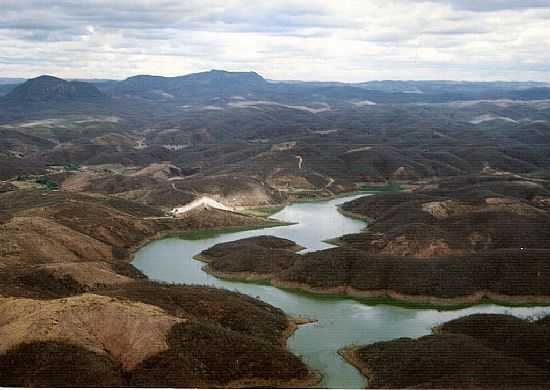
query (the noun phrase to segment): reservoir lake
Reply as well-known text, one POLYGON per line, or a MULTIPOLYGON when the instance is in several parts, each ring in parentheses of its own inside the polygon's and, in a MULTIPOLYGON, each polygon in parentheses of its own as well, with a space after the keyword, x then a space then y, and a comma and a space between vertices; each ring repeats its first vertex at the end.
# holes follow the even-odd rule
POLYGON ((288 348, 323 375, 322 387, 333 388, 364 388, 368 382, 357 369, 345 362, 337 353, 340 348, 353 344, 368 344, 403 337, 417 337, 430 334, 433 326, 452 319, 475 313, 507 313, 521 317, 538 316, 550 312, 550 307, 509 307, 492 304, 483 304, 457 310, 443 310, 408 307, 384 304, 369 304, 346 298, 315 295, 280 289, 269 285, 239 282, 219 279, 202 271, 203 263, 192 258, 196 255, 215 244, 261 235, 271 235, 292 240, 309 251, 322 250, 333 246, 323 241, 346 234, 359 232, 366 226, 365 222, 347 217, 338 212, 337 205, 363 195, 356 195, 324 201, 290 204, 271 218, 297 223, 292 225, 226 233, 220 232, 218 236, 197 240, 188 240, 177 238, 166 238, 149 243, 136 253, 132 264, 151 279, 166 282, 207 285, 241 292, 262 300, 285 311, 288 315, 314 319, 318 322, 301 326, 288 340, 288 348))

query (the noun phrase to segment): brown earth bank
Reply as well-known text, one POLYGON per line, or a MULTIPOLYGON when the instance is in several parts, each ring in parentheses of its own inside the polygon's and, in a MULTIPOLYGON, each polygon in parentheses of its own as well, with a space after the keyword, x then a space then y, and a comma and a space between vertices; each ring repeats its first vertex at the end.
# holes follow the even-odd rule
POLYGON ((158 209, 118 198, 63 191, 19 190, 0 194, 0 210, 3 216, 0 227, 0 382, 4 386, 81 386, 212 387, 239 386, 304 386, 316 383, 320 380, 300 359, 286 350, 286 340, 297 324, 278 309, 245 295, 206 287, 161 284, 149 281, 128 262, 133 251, 147 241, 168 234, 200 228, 213 228, 273 224, 271 220, 218 210, 196 209, 181 218, 166 218, 158 209))
MULTIPOLYGON (((508 304, 550 304, 550 288, 546 282, 550 277, 550 249, 505 249, 481 252, 469 255, 434 257, 428 260, 413 257, 372 255, 364 251, 344 246, 299 255, 287 250, 266 248, 254 243, 254 239, 246 239, 217 245, 202 252, 197 259, 208 262, 205 271, 222 278, 242 280, 255 280, 270 281, 273 285, 284 288, 299 289, 313 293, 345 295, 360 299, 387 298, 412 303, 441 306, 471 305, 487 299, 508 304)), ((293 243, 286 240, 271 237, 269 242, 278 242, 291 248, 293 243)), ((267 239, 262 237, 257 239, 260 244, 267 239)))
POLYGON ((150 239, 172 232, 203 228, 209 228, 252 225, 256 226, 273 224, 273 221, 262 218, 212 209, 196 209, 186 214, 184 218, 167 218, 157 209, 130 201, 102 196, 95 196, 72 192, 29 190, 0 194, 0 211, 4 216, 0 229, 0 264, 6 265, 92 261, 120 262, 127 259, 132 249, 150 239))
POLYGON ((132 174, 122 174, 92 170, 87 170, 75 173, 65 180, 62 185, 63 189, 105 194, 153 206, 169 209, 186 204, 202 196, 208 196, 228 206, 257 206, 278 203, 286 199, 280 194, 259 181, 248 177, 238 176, 198 177, 194 175, 189 177, 177 176, 172 178, 160 176, 150 166, 132 174))
POLYGON ((550 214, 543 200, 550 196, 549 182, 533 179, 527 179, 513 175, 492 176, 476 175, 436 181, 414 192, 381 194, 357 199, 342 205, 341 210, 369 219, 368 231, 341 237, 339 243, 360 249, 372 254, 426 258, 449 255, 454 256, 495 249, 550 248, 550 214))
POLYGON ((349 346, 339 352, 346 360, 358 368, 369 380, 369 388, 498 388, 545 389, 549 388, 550 372, 547 347, 550 340, 550 329, 547 325, 548 317, 537 321, 526 320, 507 315, 475 314, 445 323, 435 329, 435 334, 416 339, 404 338, 362 346, 349 346))
MULTIPOLYGON (((152 164, 143 168, 127 169, 120 167, 113 169, 106 169, 101 166, 87 168, 60 177, 53 175, 48 176, 58 182, 64 190, 103 194, 134 201, 144 204, 165 209, 169 209, 186 204, 202 196, 207 196, 227 206, 234 207, 260 207, 283 203, 291 199, 287 190, 297 187, 293 184, 282 189, 275 186, 266 179, 257 175, 245 175, 239 172, 228 174, 197 174, 185 175, 182 169, 170 164, 152 164)), ((319 183, 318 187, 307 188, 306 193, 316 197, 323 196, 331 196, 332 192, 317 194, 324 187, 325 183, 319 183)))

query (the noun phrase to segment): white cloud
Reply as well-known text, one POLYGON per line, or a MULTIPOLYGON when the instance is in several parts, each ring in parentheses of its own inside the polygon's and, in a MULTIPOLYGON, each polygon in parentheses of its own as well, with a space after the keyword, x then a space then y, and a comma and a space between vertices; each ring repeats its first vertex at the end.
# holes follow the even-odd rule
POLYGON ((85 77, 106 77, 123 78, 137 73, 175 75, 211 69, 255 70, 269 78, 288 79, 359 81, 374 79, 534 79, 550 81, 550 10, 548 1, 510 0, 479 1, 457 0, 438 1, 394 0, 267 0, 254 2, 241 0, 120 0, 115 2, 104 0, 16 0, 3 0, 3 18, 0 24, 0 77, 17 76, 30 77, 46 73, 68 78, 85 77))

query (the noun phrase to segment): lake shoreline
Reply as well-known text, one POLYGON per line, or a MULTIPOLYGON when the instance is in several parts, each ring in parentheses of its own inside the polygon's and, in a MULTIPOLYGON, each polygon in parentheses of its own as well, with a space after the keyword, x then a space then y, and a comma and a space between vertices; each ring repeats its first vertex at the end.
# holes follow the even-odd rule
POLYGON ((343 286, 332 288, 314 288, 306 284, 296 283, 274 279, 269 282, 275 287, 290 290, 297 290, 312 294, 348 298, 354 299, 362 303, 369 303, 368 300, 372 299, 376 300, 381 299, 383 303, 391 305, 393 300, 398 306, 451 310, 477 306, 481 304, 495 304, 509 307, 550 306, 550 296, 514 296, 499 294, 484 290, 469 295, 453 298, 442 298, 433 296, 415 295, 404 294, 394 290, 360 290, 347 286, 343 286))
POLYGON ((368 368, 363 361, 359 358, 358 353, 360 346, 351 345, 342 348, 337 351, 338 355, 339 355, 348 363, 354 367, 368 380, 370 380, 370 376, 371 374, 368 368))
MULTIPOLYGON (((249 230, 257 230, 274 227, 285 226, 296 224, 296 222, 283 221, 271 219, 270 216, 275 214, 275 213, 263 216, 259 216, 268 222, 264 225, 243 225, 223 226, 210 228, 174 229, 158 232, 129 247, 127 256, 119 260, 129 263, 133 262, 136 252, 150 243, 155 241, 174 237, 176 238, 187 233, 191 233, 203 230, 209 230, 221 234, 249 230)), ((264 207, 253 207, 257 209, 266 208, 277 208, 281 207, 279 211, 293 204, 307 203, 324 202, 345 197, 365 194, 365 196, 373 194, 368 192, 356 191, 351 192, 341 193, 332 196, 319 199, 313 198, 309 200, 305 199, 279 204, 267 205, 264 207)), ((249 216, 256 216, 253 214, 247 214, 242 212, 246 210, 246 208, 238 211, 237 214, 249 216)), ((358 218, 350 217, 361 220, 363 218, 358 218)))
POLYGON ((360 214, 344 210, 341 206, 337 206, 336 208, 338 212, 347 217, 355 219, 364 221, 365 222, 372 222, 372 219, 369 220, 369 218, 367 216, 360 214))
MULTIPOLYGON (((250 387, 257 388, 261 387, 282 388, 309 388, 318 385, 323 379, 323 374, 307 365, 308 374, 305 378, 299 379, 285 380, 254 378, 239 380, 230 382, 225 385, 225 388, 246 388, 250 387)), ((281 346, 286 349, 288 340, 296 331, 301 326, 317 322, 314 320, 286 315, 288 325, 281 337, 281 346)))
POLYGON ((185 239, 180 237, 186 234, 191 234, 198 231, 209 231, 221 235, 221 234, 244 231, 251 230, 258 230, 291 225, 294 223, 274 220, 270 221, 266 219, 267 223, 265 225, 251 224, 224 226, 209 228, 177 229, 172 229, 158 232, 150 236, 127 248, 127 255, 117 260, 131 264, 135 260, 135 256, 138 251, 149 244, 153 242, 171 238, 185 239))
POLYGON ((394 290, 361 290, 346 286, 330 288, 314 288, 306 284, 290 282, 277 279, 275 274, 263 274, 248 272, 229 273, 215 270, 208 264, 213 260, 201 254, 193 256, 193 259, 206 263, 201 269, 208 274, 224 280, 247 283, 256 283, 264 285, 270 285, 277 288, 319 296, 325 296, 344 299, 353 299, 360 303, 368 305, 377 304, 387 304, 402 307, 447 310, 453 310, 473 307, 484 304, 494 304, 502 306, 511 307, 550 306, 550 296, 514 296, 499 294, 484 290, 468 295, 452 298, 444 298, 432 296, 404 294, 394 290))
MULTIPOLYGON (((290 323, 286 331, 286 349, 301 357, 310 369, 323 373, 322 386, 335 387, 364 388, 365 376, 338 352, 347 346, 367 344, 375 340, 388 340, 398 337, 419 337, 443 320, 458 316, 467 307, 491 303, 484 299, 463 305, 414 304, 406 301, 397 301, 387 297, 387 291, 377 291, 374 296, 365 297, 349 296, 346 289, 323 291, 308 291, 302 286, 290 285, 276 281, 276 274, 226 273, 213 270, 209 264, 213 259, 200 254, 218 244, 255 237, 266 233, 252 231, 195 241, 170 241, 153 248, 138 257, 137 266, 152 278, 186 284, 205 284, 220 288, 234 289, 279 308, 289 317, 299 314, 318 319, 319 324, 296 331, 298 327, 290 323), (400 323, 407 324, 402 330, 400 323), (374 327, 366 332, 365 327, 374 327), (414 315, 417 311, 423 315, 414 315)), ((300 221, 295 227, 276 229, 267 234, 286 239, 290 239, 311 250, 321 250, 326 248, 325 237, 354 233, 364 226, 363 221, 354 221, 337 211, 338 201, 304 202, 279 213, 274 217, 284 220, 300 221)), ((545 307, 518 309, 488 305, 471 310, 478 312, 509 311, 529 314, 547 311, 545 307)), ((248 381, 234 384, 241 386, 292 386, 287 384, 248 381)), ((309 376, 307 386, 320 379, 309 376)))

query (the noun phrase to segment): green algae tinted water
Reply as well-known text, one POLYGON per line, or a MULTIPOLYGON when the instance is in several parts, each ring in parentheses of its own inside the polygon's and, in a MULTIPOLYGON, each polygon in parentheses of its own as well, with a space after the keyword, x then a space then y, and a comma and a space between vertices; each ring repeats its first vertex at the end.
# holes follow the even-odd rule
POLYGON ((351 344, 365 344, 402 337, 417 337, 431 333, 433 326, 451 319, 474 313, 507 313, 522 317, 539 315, 550 311, 550 307, 507 307, 489 304, 459 310, 441 311, 430 309, 415 309, 386 305, 369 305, 349 299, 317 296, 279 289, 271 286, 222 280, 209 275, 200 269, 204 264, 191 257, 218 243, 267 234, 293 240, 308 250, 318 250, 332 247, 322 241, 345 234, 358 232, 365 226, 364 222, 343 216, 337 211, 336 206, 357 196, 311 203, 297 203, 288 206, 272 217, 298 224, 293 225, 221 234, 217 236, 198 240, 187 240, 172 238, 155 241, 137 251, 133 264, 152 279, 168 282, 208 285, 238 291, 260 299, 293 315, 316 319, 317 323, 301 326, 288 341, 289 350, 300 356, 309 365, 323 373, 322 387, 337 388, 364 388, 368 382, 355 368, 345 362, 337 353, 338 349, 351 344))

